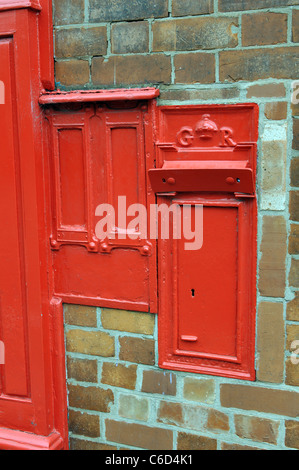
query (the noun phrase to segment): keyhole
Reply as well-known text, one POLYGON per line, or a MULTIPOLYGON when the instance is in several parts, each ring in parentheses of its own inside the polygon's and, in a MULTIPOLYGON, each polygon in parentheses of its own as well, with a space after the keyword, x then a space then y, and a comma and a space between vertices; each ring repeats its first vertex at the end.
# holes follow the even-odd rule
POLYGON ((195 289, 191 289, 192 298, 193 297, 195 297, 195 289))

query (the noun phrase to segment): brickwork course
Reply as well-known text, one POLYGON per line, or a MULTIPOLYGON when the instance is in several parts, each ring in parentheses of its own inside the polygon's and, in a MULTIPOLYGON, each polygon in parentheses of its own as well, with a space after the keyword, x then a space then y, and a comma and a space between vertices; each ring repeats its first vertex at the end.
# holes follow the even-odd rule
POLYGON ((188 373, 165 371, 158 368, 157 315, 70 305, 64 306, 69 409, 70 449, 85 449, 214 450, 299 449, 299 367, 292 359, 294 341, 299 341, 299 106, 292 98, 293 82, 299 79, 299 0, 184 0, 54 0, 56 87, 67 90, 158 85, 161 94, 157 105, 236 103, 256 102, 260 108, 258 155, 258 243, 256 361, 257 380, 250 382, 188 373))

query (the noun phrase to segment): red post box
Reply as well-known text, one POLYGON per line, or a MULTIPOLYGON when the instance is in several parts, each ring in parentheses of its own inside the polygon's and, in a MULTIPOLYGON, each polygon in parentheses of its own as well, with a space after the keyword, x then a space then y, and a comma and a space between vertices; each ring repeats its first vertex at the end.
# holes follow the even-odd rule
POLYGON ((255 380, 254 359, 256 258, 256 231, 257 221, 255 187, 256 177, 256 152, 258 108, 255 104, 230 106, 208 106, 164 107, 158 108, 157 168, 149 171, 151 185, 157 196, 158 205, 165 204, 181 217, 184 209, 188 206, 192 224, 200 234, 193 232, 200 242, 194 249, 181 230, 181 237, 172 235, 168 240, 160 236, 158 241, 159 291, 159 363, 161 368, 255 380), (201 207, 201 226, 195 227, 196 210, 201 207))

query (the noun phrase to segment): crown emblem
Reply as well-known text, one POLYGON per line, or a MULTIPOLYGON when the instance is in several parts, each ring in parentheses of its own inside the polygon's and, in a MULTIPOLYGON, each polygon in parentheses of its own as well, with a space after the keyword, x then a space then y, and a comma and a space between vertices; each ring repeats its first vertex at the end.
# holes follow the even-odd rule
POLYGON ((195 131, 201 139, 212 139, 214 134, 218 131, 218 127, 216 123, 210 119, 210 115, 209 114, 205 114, 202 119, 196 126, 195 131))

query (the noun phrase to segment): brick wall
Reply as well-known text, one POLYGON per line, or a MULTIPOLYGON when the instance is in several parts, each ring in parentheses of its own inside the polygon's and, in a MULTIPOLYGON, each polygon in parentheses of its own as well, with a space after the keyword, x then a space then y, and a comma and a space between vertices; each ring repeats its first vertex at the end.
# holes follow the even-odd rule
POLYGON ((278 449, 299 448, 299 367, 291 359, 293 341, 299 340, 299 105, 291 104, 292 82, 299 78, 299 0, 202 0, 154 0, 55 0, 54 4, 56 75, 57 86, 68 89, 159 85, 161 92, 158 104, 191 104, 257 102, 260 107, 260 127, 258 173, 258 198, 259 208, 258 243, 259 249, 257 281, 258 289, 256 353, 257 382, 253 383, 205 376, 161 371, 157 365, 157 335, 156 318, 152 315, 75 306, 65 306, 69 401, 71 448, 214 449, 265 448, 278 449))

